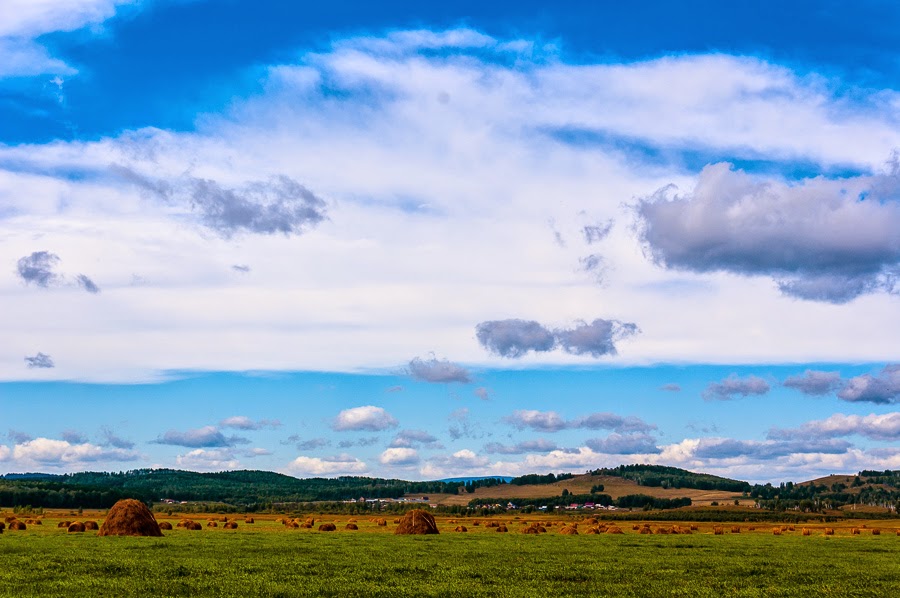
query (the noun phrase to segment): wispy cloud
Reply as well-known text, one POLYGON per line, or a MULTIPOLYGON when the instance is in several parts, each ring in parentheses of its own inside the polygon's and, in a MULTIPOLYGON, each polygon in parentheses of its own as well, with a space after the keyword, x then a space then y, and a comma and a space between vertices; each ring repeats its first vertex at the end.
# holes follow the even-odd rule
POLYGON ((332 424, 332 429, 336 431, 381 431, 397 427, 399 422, 384 409, 376 406, 362 406, 341 411, 334 420, 332 424))
POLYGON ((466 369, 459 365, 446 360, 438 360, 436 357, 426 360, 416 357, 409 362, 408 367, 409 374, 415 379, 420 381, 434 383, 458 383, 467 384, 472 381, 470 373, 466 369))
POLYGON ((703 393, 703 398, 708 401, 715 400, 727 401, 742 397, 766 395, 770 389, 769 383, 757 376, 751 375, 741 378, 736 375, 732 375, 727 378, 719 382, 710 383, 703 393))
POLYGON ((206 426, 201 428, 184 431, 169 430, 152 442, 156 444, 172 445, 193 448, 205 448, 230 447, 239 444, 250 443, 247 439, 236 436, 226 437, 216 426, 206 426))
POLYGON ((518 410, 505 417, 501 420, 519 429, 529 429, 547 432, 556 432, 566 429, 589 429, 593 430, 604 429, 620 432, 648 432, 656 429, 655 425, 646 423, 640 418, 633 416, 624 417, 613 413, 605 412, 597 412, 569 420, 564 419, 560 414, 554 411, 518 410))

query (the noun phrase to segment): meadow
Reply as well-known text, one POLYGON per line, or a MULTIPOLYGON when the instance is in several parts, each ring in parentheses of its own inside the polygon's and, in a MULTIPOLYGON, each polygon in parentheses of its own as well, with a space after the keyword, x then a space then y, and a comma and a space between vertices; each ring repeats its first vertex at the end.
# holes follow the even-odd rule
POLYGON ((734 534, 714 535, 711 523, 688 535, 641 535, 624 524, 624 535, 560 535, 557 526, 540 535, 523 535, 521 521, 508 519, 509 534, 462 519, 469 533, 453 533, 455 523, 439 519, 440 536, 394 536, 392 525, 382 526, 360 518, 358 531, 345 531, 347 517, 324 517, 336 523, 339 531, 327 533, 311 529, 288 529, 267 517, 249 525, 240 521, 238 530, 204 527, 203 531, 171 530, 162 538, 98 537, 95 532, 73 534, 56 527, 54 519, 46 518, 43 525, 0 535, 0 596, 117 596, 493 596, 855 596, 888 596, 900 594, 900 539, 894 531, 900 522, 876 522, 852 536, 849 526, 837 527, 835 536, 825 537, 823 527, 811 528, 811 536, 802 536, 799 527, 776 537, 770 525, 734 534), (882 528, 882 535, 872 535, 871 527, 882 528))

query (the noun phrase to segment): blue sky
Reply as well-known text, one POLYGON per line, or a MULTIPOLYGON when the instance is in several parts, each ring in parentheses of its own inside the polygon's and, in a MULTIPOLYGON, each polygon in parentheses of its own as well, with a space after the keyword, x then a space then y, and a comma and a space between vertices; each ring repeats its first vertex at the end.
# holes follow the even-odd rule
POLYGON ((334 2, 319 6, 273 0, 15 1, 0 27, 0 232, 0 331, 0 399, 8 432, 0 437, 0 472, 175 467, 198 470, 261 468, 299 475, 368 474, 420 479, 465 475, 574 471, 633 462, 661 463, 757 481, 795 480, 865 468, 900 468, 900 343, 900 233, 900 67, 895 58, 900 8, 885 2, 688 3, 482 3, 334 2))

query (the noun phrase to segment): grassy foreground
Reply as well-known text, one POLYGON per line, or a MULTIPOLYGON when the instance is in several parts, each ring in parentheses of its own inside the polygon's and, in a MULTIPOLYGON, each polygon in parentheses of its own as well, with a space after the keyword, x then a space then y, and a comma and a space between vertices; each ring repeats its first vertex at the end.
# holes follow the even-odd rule
POLYGON ((900 538, 894 536, 812 537, 747 534, 718 536, 699 534, 688 536, 594 535, 452 534, 413 537, 371 533, 281 533, 246 529, 234 531, 168 532, 165 538, 98 537, 94 535, 36 532, 5 533, 0 538, 0 596, 78 597, 161 596, 392 596, 717 596, 900 596, 900 538))

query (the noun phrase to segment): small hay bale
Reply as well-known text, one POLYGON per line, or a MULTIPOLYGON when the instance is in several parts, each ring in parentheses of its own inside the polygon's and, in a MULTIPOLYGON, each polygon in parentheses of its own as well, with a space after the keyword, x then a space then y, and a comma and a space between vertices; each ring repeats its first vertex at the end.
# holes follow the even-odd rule
POLYGON ((731 529, 731 533, 734 534, 738 534, 742 531, 741 530, 739 526, 732 526, 731 529))
POLYGON ((207 522, 207 527, 218 527, 218 523, 216 521, 212 520, 207 522))
POLYGON ((499 522, 495 521, 491 521, 486 524, 486 527, 495 528, 500 526, 499 522))
POLYGON ((776 536, 781 536, 783 532, 782 532, 781 528, 775 527, 777 528, 773 528, 772 533, 776 536))
POLYGON ((349 518, 347 522, 350 523, 357 523, 357 519, 353 518, 349 518))
POLYGON ((399 524, 401 521, 401 519, 399 518, 395 518, 393 522, 395 524, 399 524))
POLYGON ((463 533, 468 531, 468 529, 463 525, 458 525, 455 529, 454 531, 457 532, 463 533))
POLYGON ((4 522, 0 522, 0 531, 4 530, 6 526, 6 523, 4 522))
POLYGON ((133 499, 124 499, 119 501, 108 511, 107 516, 99 531, 98 536, 148 536, 161 537, 162 533, 152 513, 143 502, 133 499))
POLYGON ((434 517, 429 513, 421 509, 409 510, 402 518, 394 533, 403 535, 416 534, 438 534, 439 532, 434 517))
POLYGON ((835 530, 832 528, 825 528, 824 533, 825 536, 832 536, 835 534, 835 530))
POLYGON ((506 525, 500 525, 494 530, 497 532, 505 533, 508 532, 508 529, 506 525))
POLYGON ((648 527, 642 527, 639 532, 639 534, 653 534, 652 528, 648 527))
POLYGON ((754 526, 749 526, 748 529, 748 531, 755 531, 756 527, 754 526))
POLYGON ((99 526, 96 521, 87 521, 83 522, 84 525, 86 530, 90 531, 94 531, 99 530, 99 526))
POLYGON ((578 530, 574 527, 568 526, 560 528, 559 533, 561 535, 577 535, 579 534, 578 530))
POLYGON ((159 526, 161 530, 172 530, 173 528, 172 524, 170 522, 164 521, 159 523, 159 526))
POLYGON ((6 524, 9 524, 17 520, 17 517, 15 516, 6 516, 4 520, 6 524))
POLYGON ((382 518, 378 518, 376 521, 376 525, 379 526, 385 526, 387 525, 387 521, 386 520, 382 518))
POLYGON ((9 523, 8 529, 11 531, 23 531, 27 529, 27 526, 23 521, 14 520, 9 523))
POLYGON ((791 531, 791 532, 795 531, 795 526, 788 526, 787 531, 791 531))
POLYGON ((473 526, 478 526, 480 525, 480 521, 478 520, 474 520, 472 523, 473 526))
POLYGON ((851 535, 859 535, 860 533, 860 529, 858 528, 852 528, 851 531, 851 535))
POLYGON ((624 534, 623 530, 620 528, 616 526, 611 526, 607 529, 606 533, 609 534, 624 534))
POLYGON ((74 522, 67 527, 67 533, 82 533, 86 531, 85 525, 80 522, 74 522))
POLYGON ((696 524, 691 524, 690 526, 690 530, 693 531, 697 531, 699 530, 699 526, 696 524))
POLYGON ((660 527, 655 530, 656 535, 657 534, 663 535, 667 535, 670 533, 670 529, 665 527, 660 527))
POLYGON ((335 524, 331 523, 323 523, 318 526, 318 531, 323 532, 327 532, 336 531, 336 527, 335 524))
POLYGON ((724 535, 724 528, 720 526, 714 526, 714 535, 724 535))
POLYGON ((585 531, 585 534, 588 534, 595 535, 600 533, 598 527, 592 527, 585 531))
POLYGON ((252 517, 246 517, 244 521, 247 524, 253 524, 255 523, 255 519, 252 517))
POLYGON ((802 536, 810 536, 811 534, 811 530, 808 528, 802 528, 802 536))
POLYGON ((357 524, 353 523, 347 523, 345 527, 346 530, 349 530, 354 531, 359 529, 357 524))
POLYGON ((58 523, 57 527, 60 528, 68 528, 69 524, 70 526, 72 522, 70 521, 62 521, 58 523))
POLYGON ((296 529, 300 528, 307 529, 311 529, 313 526, 313 524, 306 522, 302 524, 301 524, 297 522, 292 522, 289 527, 296 529))
POLYGON ((185 526, 185 529, 192 531, 200 531, 204 528, 203 527, 199 522, 192 521, 188 521, 185 526))
POLYGON ((238 525, 237 522, 233 521, 228 521, 223 525, 223 529, 238 529, 238 525))
POLYGON ((523 534, 539 534, 539 532, 536 526, 531 526, 523 528, 522 531, 523 534))
POLYGON ((880 529, 876 528, 873 528, 871 531, 872 535, 880 535, 881 533, 880 529))

